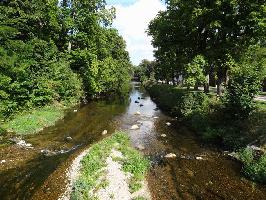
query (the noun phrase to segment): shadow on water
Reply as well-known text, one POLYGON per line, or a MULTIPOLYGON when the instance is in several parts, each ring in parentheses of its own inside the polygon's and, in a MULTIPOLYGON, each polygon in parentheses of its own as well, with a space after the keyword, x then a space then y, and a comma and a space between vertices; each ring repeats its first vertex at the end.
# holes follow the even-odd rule
POLYGON ((130 100, 126 103, 105 102, 105 101, 92 102, 78 109, 77 113, 70 111, 68 115, 54 126, 46 129, 38 135, 26 137, 26 141, 33 144, 34 150, 23 150, 13 146, 0 151, 0 159, 7 159, 7 164, 6 168, 0 165, 0 199, 32 199, 37 200, 41 199, 52 200, 57 199, 64 188, 64 182, 60 179, 65 176, 65 170, 71 162, 71 158, 76 156, 82 149, 104 138, 101 134, 103 130, 108 130, 108 135, 116 130, 124 130, 129 133, 133 146, 142 150, 145 155, 152 161, 152 166, 147 178, 152 197, 156 200, 197 199, 252 199, 257 200, 266 199, 266 186, 256 184, 243 178, 240 173, 240 164, 223 155, 221 151, 201 144, 196 135, 176 120, 166 115, 159 110, 144 89, 135 83, 130 95, 130 100), (42 157, 41 150, 46 149, 54 151, 68 150, 78 145, 83 145, 78 148, 67 153, 54 156, 42 157), (177 158, 165 158, 165 154, 175 153, 177 158), (139 130, 130 130, 131 125, 139 124, 139 130), (21 157, 24 158, 12 164, 9 160, 21 157), (69 136, 73 139, 70 142, 64 139, 69 136), (170 122, 172 126, 167 126, 165 122, 170 122))

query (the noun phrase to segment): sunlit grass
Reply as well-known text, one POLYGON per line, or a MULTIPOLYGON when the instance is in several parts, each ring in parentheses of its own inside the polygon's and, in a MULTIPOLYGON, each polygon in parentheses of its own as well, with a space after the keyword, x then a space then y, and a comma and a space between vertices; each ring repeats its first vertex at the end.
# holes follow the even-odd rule
POLYGON ((80 175, 76 182, 75 182, 71 196, 71 199, 75 200, 90 199, 96 199, 98 198, 94 195, 97 190, 104 188, 108 186, 108 182, 106 182, 106 179, 101 180, 105 173, 106 173, 105 168, 107 166, 106 161, 107 157, 109 157, 112 149, 119 151, 123 154, 123 158, 112 158, 115 162, 119 162, 122 166, 122 170, 131 174, 130 185, 129 185, 131 192, 138 191, 141 187, 141 181, 143 181, 146 173, 149 167, 149 161, 141 155, 138 151, 131 147, 130 141, 128 136, 126 133, 118 132, 112 136, 92 146, 89 152, 82 161, 82 165, 80 175), (104 184, 101 183, 104 181, 104 184))
POLYGON ((55 122, 64 116, 64 111, 62 107, 50 106, 49 106, 41 108, 31 111, 30 113, 25 113, 19 114, 13 117, 12 120, 7 121, 3 124, 3 128, 9 131, 11 131, 17 134, 21 135, 37 133, 45 127, 51 126, 55 124, 55 122))

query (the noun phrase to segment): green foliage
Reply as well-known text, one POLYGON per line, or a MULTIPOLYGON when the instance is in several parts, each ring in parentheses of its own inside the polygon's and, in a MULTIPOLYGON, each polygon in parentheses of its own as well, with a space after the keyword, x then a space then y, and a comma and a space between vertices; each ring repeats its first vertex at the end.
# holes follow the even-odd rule
POLYGON ((123 92, 129 88, 131 65, 125 43, 122 37, 118 34, 117 30, 110 28, 115 12, 114 8, 106 9, 104 0, 85 1, 79 0, 75 1, 65 0, 59 2, 58 0, 42 1, 15 0, 0 2, 0 118, 8 117, 17 112, 56 103, 57 102, 64 104, 73 104, 78 103, 85 94, 89 97, 93 97, 113 93, 118 94, 123 92))
POLYGON ((193 87, 196 85, 202 85, 206 83, 207 81, 205 77, 205 72, 207 67, 207 63, 203 56, 199 55, 193 59, 191 63, 188 63, 185 67, 185 71, 184 69, 185 77, 184 75, 185 80, 185 84, 188 88, 193 87))
POLYGON ((169 111, 174 115, 178 117, 185 118, 187 119, 192 117, 195 114, 200 112, 204 113, 205 111, 208 107, 208 99, 207 95, 202 92, 198 91, 188 91, 184 89, 178 88, 168 85, 154 85, 150 87, 149 86, 148 90, 152 97, 156 98, 156 102, 164 109, 168 110, 169 111))
POLYGON ((185 75, 185 81, 187 86, 202 86, 206 81, 203 76, 211 74, 213 78, 216 77, 218 87, 217 91, 220 96, 220 86, 226 81, 228 72, 230 66, 226 65, 230 54, 233 59, 238 60, 248 49, 252 45, 257 44, 264 48, 265 44, 265 2, 254 0, 245 0, 241 1, 229 0, 210 1, 182 0, 175 1, 167 0, 166 3, 167 9, 159 13, 150 23, 148 33, 152 38, 152 43, 155 48, 155 55, 156 61, 155 72, 157 80, 173 80, 181 75, 185 75), (204 68, 199 65, 205 65, 197 55, 201 55, 209 61, 204 68))
POLYGON ((249 178, 255 181, 266 184, 266 155, 259 156, 259 158, 255 157, 255 154, 253 150, 249 148, 246 148, 238 153, 239 157, 239 158, 243 163, 243 173, 249 178))
POLYGON ((224 101, 224 105, 230 116, 237 119, 245 118, 249 117, 251 113, 255 110, 255 104, 254 99, 257 94, 258 96, 261 86, 261 79, 260 75, 261 70, 255 65, 251 65, 255 63, 244 62, 239 64, 231 71, 231 77, 228 84, 224 101))

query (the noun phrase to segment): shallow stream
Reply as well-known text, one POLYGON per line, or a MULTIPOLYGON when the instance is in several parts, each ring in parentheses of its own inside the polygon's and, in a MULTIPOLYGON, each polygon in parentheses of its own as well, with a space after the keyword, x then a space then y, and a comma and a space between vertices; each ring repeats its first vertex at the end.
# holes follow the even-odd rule
POLYGON ((129 101, 123 103, 102 101, 92 102, 77 109, 78 113, 70 109, 64 119, 59 121, 55 126, 46 129, 37 135, 22 138, 33 145, 33 149, 19 148, 16 144, 0 148, 0 160, 7 161, 0 164, 0 200, 18 199, 55 200, 63 193, 66 183, 65 172, 73 159, 84 149, 106 137, 102 135, 103 130, 107 130, 109 136, 116 130, 124 130, 130 135, 133 145, 141 150, 152 162, 152 167, 147 178, 153 199, 159 200, 192 199, 238 199, 242 200, 247 199, 261 200, 266 199, 266 186, 256 184, 243 178, 240 173, 240 164, 226 156, 223 151, 202 144, 195 134, 186 127, 173 118, 169 117, 159 110, 146 92, 135 82, 129 101), (176 154, 177 158, 165 158, 164 156, 170 153, 176 154), (137 124, 141 127, 137 130, 130 130, 131 126, 137 124), (167 121, 172 125, 166 125, 167 121), (65 139, 69 136, 73 139, 65 139), (135 114, 140 111, 140 115, 135 114))

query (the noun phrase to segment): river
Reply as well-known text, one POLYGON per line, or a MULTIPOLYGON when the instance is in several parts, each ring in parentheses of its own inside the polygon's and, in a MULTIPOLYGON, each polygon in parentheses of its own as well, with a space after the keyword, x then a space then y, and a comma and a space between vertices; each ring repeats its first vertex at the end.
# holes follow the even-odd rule
POLYGON ((5 163, 0 164, 0 200, 16 199, 53 200, 58 198, 63 192, 67 182, 65 174, 72 161, 80 152, 106 137, 102 135, 102 130, 108 130, 108 136, 117 130, 124 130, 129 134, 133 145, 137 148, 141 148, 143 153, 151 160, 152 166, 147 178, 152 197, 157 200, 196 199, 251 199, 258 200, 266 199, 266 187, 249 181, 242 177, 240 173, 241 167, 239 163, 226 156, 222 150, 203 144, 194 133, 175 119, 168 116, 158 109, 147 93, 135 82, 128 101, 124 102, 97 101, 68 111, 65 118, 57 122, 55 126, 47 128, 37 135, 24 137, 27 142, 33 145, 34 149, 24 149, 12 144, 0 149, 0 160, 6 159, 5 163), (135 124, 140 124, 140 130, 130 130, 130 127, 135 124), (175 153, 177 158, 163 158, 168 153, 175 153), (141 115, 134 115, 138 110, 141 115), (72 140, 65 140, 70 136, 72 140), (167 126, 168 121, 171 125, 167 126), (79 111, 74 113, 75 109, 79 111))

